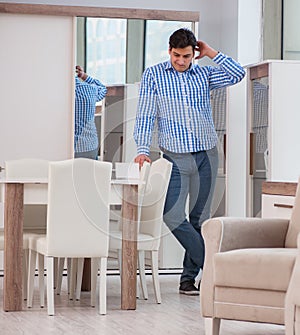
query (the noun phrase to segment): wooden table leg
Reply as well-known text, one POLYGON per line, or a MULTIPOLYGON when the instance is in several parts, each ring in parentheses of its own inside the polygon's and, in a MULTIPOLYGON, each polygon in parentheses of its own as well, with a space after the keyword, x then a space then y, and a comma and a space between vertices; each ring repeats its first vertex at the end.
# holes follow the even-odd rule
POLYGON ((4 234, 5 238, 4 253, 4 274, 3 307, 4 311, 22 311, 22 268, 23 246, 23 212, 24 184, 18 184, 8 183, 5 187, 4 224, 4 234))
POLYGON ((122 225, 122 264, 121 287, 121 309, 126 310, 136 310, 136 291, 137 269, 137 215, 138 193, 138 185, 123 185, 122 218, 123 216, 122 225))
POLYGON ((84 264, 83 273, 82 282, 81 291, 90 291, 91 289, 91 259, 89 258, 85 258, 84 260, 84 264))

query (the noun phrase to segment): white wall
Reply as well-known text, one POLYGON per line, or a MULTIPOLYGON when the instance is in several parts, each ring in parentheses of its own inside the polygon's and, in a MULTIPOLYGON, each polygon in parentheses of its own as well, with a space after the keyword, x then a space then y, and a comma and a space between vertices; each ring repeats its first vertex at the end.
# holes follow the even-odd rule
POLYGON ((239 0, 238 17, 238 28, 237 26, 238 36, 237 42, 238 48, 238 53, 237 58, 241 64, 246 65, 252 64, 257 62, 262 61, 262 42, 263 31, 262 6, 262 0, 239 0))
POLYGON ((225 53, 239 61, 243 65, 259 62, 262 58, 262 42, 261 38, 262 30, 262 0, 209 0, 211 1, 200 0, 200 7, 199 38, 204 40, 215 48, 225 53))

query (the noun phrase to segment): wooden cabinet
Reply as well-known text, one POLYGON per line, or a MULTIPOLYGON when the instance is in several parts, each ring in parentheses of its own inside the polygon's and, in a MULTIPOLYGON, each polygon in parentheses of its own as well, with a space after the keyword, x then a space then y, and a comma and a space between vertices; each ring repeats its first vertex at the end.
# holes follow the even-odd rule
POLYGON ((298 99, 300 90, 300 83, 299 79, 300 71, 300 61, 268 61, 248 67, 248 81, 247 85, 248 105, 247 109, 248 113, 249 136, 248 149, 249 153, 248 162, 249 175, 248 182, 248 216, 260 216, 261 212, 262 186, 264 181, 296 182, 300 174, 300 157, 297 152, 296 146, 300 141, 300 122, 299 103, 298 99))
POLYGON ((133 160, 136 155, 136 146, 133 137, 133 132, 135 119, 139 84, 128 84, 124 85, 108 86, 107 94, 103 102, 101 110, 101 118, 97 120, 97 126, 100 146, 99 153, 101 159, 115 163, 116 162, 129 162, 133 160))
POLYGON ((262 186, 262 218, 277 218, 290 219, 294 202, 297 184, 297 183, 272 182, 271 182, 264 182, 262 186))

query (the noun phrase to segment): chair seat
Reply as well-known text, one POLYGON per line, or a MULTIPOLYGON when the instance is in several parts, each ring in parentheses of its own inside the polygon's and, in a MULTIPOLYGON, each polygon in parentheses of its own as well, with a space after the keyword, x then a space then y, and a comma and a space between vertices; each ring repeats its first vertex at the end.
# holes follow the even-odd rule
POLYGON ((224 286, 228 287, 260 289, 279 291, 286 291, 288 287, 290 279, 293 269, 297 253, 297 248, 255 248, 251 249, 240 249, 214 254, 214 268, 215 284, 218 286, 224 286))
MULTIPOLYGON (((137 250, 151 251, 152 250, 158 250, 157 241, 154 237, 148 234, 139 233, 137 239, 137 250)), ((120 231, 111 231, 110 234, 109 244, 109 248, 113 250, 117 250, 121 249, 122 245, 122 232, 120 231)))

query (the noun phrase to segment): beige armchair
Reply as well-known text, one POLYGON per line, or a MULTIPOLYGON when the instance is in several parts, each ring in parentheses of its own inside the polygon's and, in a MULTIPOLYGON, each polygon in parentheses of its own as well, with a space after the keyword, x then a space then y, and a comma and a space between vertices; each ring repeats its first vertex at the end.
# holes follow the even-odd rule
POLYGON ((292 273, 297 253, 297 236, 300 231, 300 188, 298 184, 291 220, 275 219, 221 217, 208 220, 202 225, 202 232, 205 242, 205 261, 201 286, 201 313, 205 319, 206 335, 218 335, 220 330, 220 319, 227 319, 280 324, 284 324, 284 314, 285 298, 292 273))
POLYGON ((298 236, 298 252, 293 272, 288 289, 286 296, 285 317, 286 335, 300 335, 300 233, 298 236))

